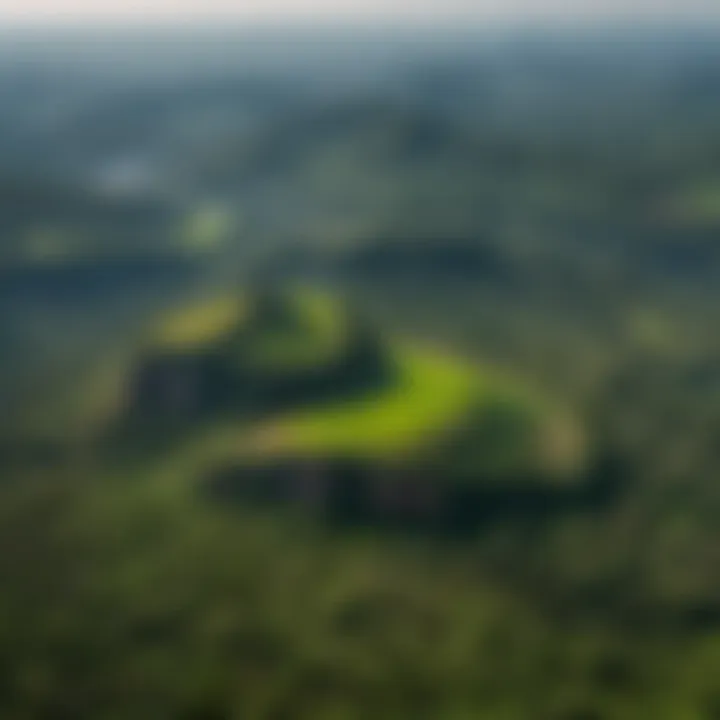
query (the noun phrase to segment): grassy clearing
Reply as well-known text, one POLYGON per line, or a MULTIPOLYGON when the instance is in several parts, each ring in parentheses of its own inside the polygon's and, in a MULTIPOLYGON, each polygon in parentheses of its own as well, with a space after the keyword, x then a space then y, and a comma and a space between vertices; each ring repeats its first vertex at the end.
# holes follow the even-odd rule
POLYGON ((173 314, 167 318, 156 328, 152 342, 163 349, 181 352, 206 346, 222 338, 241 324, 247 314, 248 304, 239 296, 222 296, 189 307, 173 314))

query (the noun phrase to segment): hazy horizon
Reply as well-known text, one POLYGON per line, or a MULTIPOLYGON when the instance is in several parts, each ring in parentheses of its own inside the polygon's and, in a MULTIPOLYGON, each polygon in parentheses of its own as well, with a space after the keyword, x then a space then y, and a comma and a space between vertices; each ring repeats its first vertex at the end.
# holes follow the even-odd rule
POLYGON ((425 0, 411 4, 398 0, 248 0, 240 6, 233 0, 153 0, 129 3, 116 0, 100 3, 89 0, 27 0, 22 6, 8 7, 0 3, 0 26, 60 27, 118 23, 132 26, 231 23, 239 26, 266 25, 307 25, 333 23, 358 23, 432 26, 436 23, 456 25, 493 23, 512 24, 550 24, 554 26, 579 23, 583 24, 628 22, 639 25, 680 21, 687 22, 715 23, 720 20, 720 8, 715 0, 690 0, 681 3, 677 0, 587 0, 570 5, 566 0, 425 0))

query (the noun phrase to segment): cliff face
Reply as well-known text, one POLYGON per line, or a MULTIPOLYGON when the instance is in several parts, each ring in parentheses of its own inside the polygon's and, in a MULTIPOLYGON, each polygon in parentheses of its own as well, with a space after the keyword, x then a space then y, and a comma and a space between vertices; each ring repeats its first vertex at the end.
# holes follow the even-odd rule
POLYGON ((602 462, 589 469, 583 482, 572 485, 541 484, 531 475, 506 478, 503 484, 492 478, 479 478, 471 485, 461 482, 440 465, 384 464, 350 459, 286 458, 259 464, 237 464, 223 467, 207 476, 201 484, 203 494, 222 503, 262 504, 308 510, 331 523, 410 527, 440 530, 444 532, 461 532, 498 519, 512 517, 528 522, 537 522, 554 513, 568 511, 599 512, 623 490, 622 469, 602 462))
POLYGON ((223 502, 234 501, 300 507, 311 510, 328 518, 346 521, 371 522, 420 521, 442 515, 444 499, 439 485, 427 474, 406 468, 377 465, 357 460, 312 458, 314 459, 290 459, 257 465, 242 465, 224 468, 205 479, 203 488, 210 496, 223 502))

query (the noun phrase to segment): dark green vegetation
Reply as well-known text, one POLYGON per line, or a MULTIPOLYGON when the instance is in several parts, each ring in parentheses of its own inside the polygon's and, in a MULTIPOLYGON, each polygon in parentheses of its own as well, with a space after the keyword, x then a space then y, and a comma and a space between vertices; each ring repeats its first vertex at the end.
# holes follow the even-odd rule
POLYGON ((715 40, 626 38, 607 42, 463 42, 374 53, 361 65, 332 45, 318 55, 263 64, 242 42, 219 70, 196 48, 138 51, 72 72, 74 58, 11 60, 0 70, 0 154, 5 180, 0 185, 0 713, 3 718, 480 718, 713 720, 720 712, 720 266, 717 204, 720 110, 720 57, 715 40), (552 474, 525 442, 540 426, 545 463, 576 448, 578 425, 588 441, 582 473, 552 474), (302 291, 289 302, 265 295, 261 309, 233 298, 237 287, 328 287, 328 295, 302 291))

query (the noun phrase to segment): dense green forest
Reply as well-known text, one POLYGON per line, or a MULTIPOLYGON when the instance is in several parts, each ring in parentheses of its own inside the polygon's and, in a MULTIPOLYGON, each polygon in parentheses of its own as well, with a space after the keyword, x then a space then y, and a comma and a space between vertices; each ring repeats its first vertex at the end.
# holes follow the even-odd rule
POLYGON ((113 40, 102 53, 93 43, 7 44, 0 69, 0 607, 0 715, 4 718, 300 719, 385 718, 598 720, 631 718, 720 719, 720 48, 714 36, 672 35, 556 37, 359 38, 237 39, 113 40))

